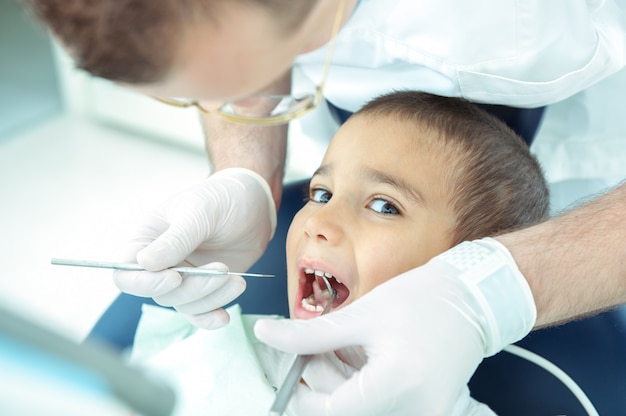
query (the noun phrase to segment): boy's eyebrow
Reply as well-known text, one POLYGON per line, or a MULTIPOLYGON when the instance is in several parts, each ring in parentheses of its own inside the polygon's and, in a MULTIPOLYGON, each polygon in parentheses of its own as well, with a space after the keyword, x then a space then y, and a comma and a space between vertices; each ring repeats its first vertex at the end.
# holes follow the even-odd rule
POLYGON ((315 171, 312 176, 313 177, 319 175, 324 176, 328 174, 331 169, 331 166, 327 164, 326 165, 322 165, 317 169, 315 171))
MULTIPOLYGON (((421 192, 413 187, 407 181, 379 170, 368 168, 363 168, 361 173, 364 178, 370 181, 387 184, 398 190, 408 198, 413 201, 420 204, 424 204, 425 200, 421 192)), ((332 165, 328 164, 320 166, 313 174, 312 177, 319 175, 324 176, 328 175, 332 169, 332 165)))
POLYGON ((363 176, 372 181, 387 184, 396 189, 410 199, 419 204, 424 204, 425 200, 421 192, 413 186, 403 179, 375 169, 367 168, 363 168, 363 176))

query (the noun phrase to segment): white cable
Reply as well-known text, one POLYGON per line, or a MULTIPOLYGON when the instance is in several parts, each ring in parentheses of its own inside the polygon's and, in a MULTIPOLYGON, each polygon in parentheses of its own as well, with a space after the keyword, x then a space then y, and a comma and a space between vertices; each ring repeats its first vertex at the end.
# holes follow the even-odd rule
POLYGON ((504 348, 504 351, 529 361, 543 368, 549 372, 562 382, 574 395, 579 401, 588 414, 590 416, 599 416, 599 414, 590 400, 580 387, 570 376, 557 366, 548 360, 530 351, 516 345, 510 345, 504 348))

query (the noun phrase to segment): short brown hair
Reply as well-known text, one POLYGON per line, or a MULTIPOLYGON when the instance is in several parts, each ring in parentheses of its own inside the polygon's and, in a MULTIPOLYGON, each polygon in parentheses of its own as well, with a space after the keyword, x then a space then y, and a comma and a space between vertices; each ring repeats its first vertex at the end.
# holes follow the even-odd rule
POLYGON ((432 132, 437 141, 445 147, 447 163, 452 165, 446 173, 446 182, 450 187, 452 208, 456 216, 456 225, 453 230, 452 245, 465 241, 493 235, 539 222, 547 218, 549 211, 549 193, 541 167, 521 138, 503 122, 475 105, 461 98, 443 97, 417 91, 400 91, 378 97, 367 104, 354 115, 366 115, 391 116, 403 121, 415 122, 418 129, 432 132))
MULTIPOLYGON (((207 24, 216 23, 217 6, 234 0, 22 0, 23 4, 53 32, 74 58, 78 67, 96 76, 119 82, 134 84, 146 84, 162 81, 171 69, 184 28, 193 21, 207 24)), ((316 1, 270 0, 238 0, 239 2, 264 8, 271 15, 276 17, 279 28, 284 30, 287 36, 310 12, 316 1)))

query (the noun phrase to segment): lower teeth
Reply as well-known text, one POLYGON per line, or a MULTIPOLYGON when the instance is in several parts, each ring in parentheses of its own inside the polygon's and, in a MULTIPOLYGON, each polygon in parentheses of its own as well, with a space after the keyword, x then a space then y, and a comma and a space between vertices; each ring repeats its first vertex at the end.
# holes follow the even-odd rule
POLYGON ((316 304, 315 298, 313 294, 308 297, 302 299, 301 304, 303 308, 304 309, 308 311, 315 312, 322 312, 324 308, 320 305, 316 304))

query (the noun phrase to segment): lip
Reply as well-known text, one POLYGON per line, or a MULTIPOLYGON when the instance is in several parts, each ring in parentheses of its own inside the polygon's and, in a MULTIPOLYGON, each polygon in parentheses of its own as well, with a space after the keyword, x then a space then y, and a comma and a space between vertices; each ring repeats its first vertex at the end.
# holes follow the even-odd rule
POLYGON ((348 304, 348 300, 350 296, 350 285, 346 280, 350 280, 331 266, 320 261, 315 261, 301 260, 297 262, 298 286, 293 307, 294 318, 299 319, 310 319, 321 315, 321 312, 307 310, 302 307, 302 299, 308 297, 312 292, 312 284, 313 278, 305 273, 305 269, 321 270, 330 273, 339 279, 340 283, 334 278, 329 279, 331 285, 337 292, 337 297, 333 303, 332 310, 337 310, 348 304))

